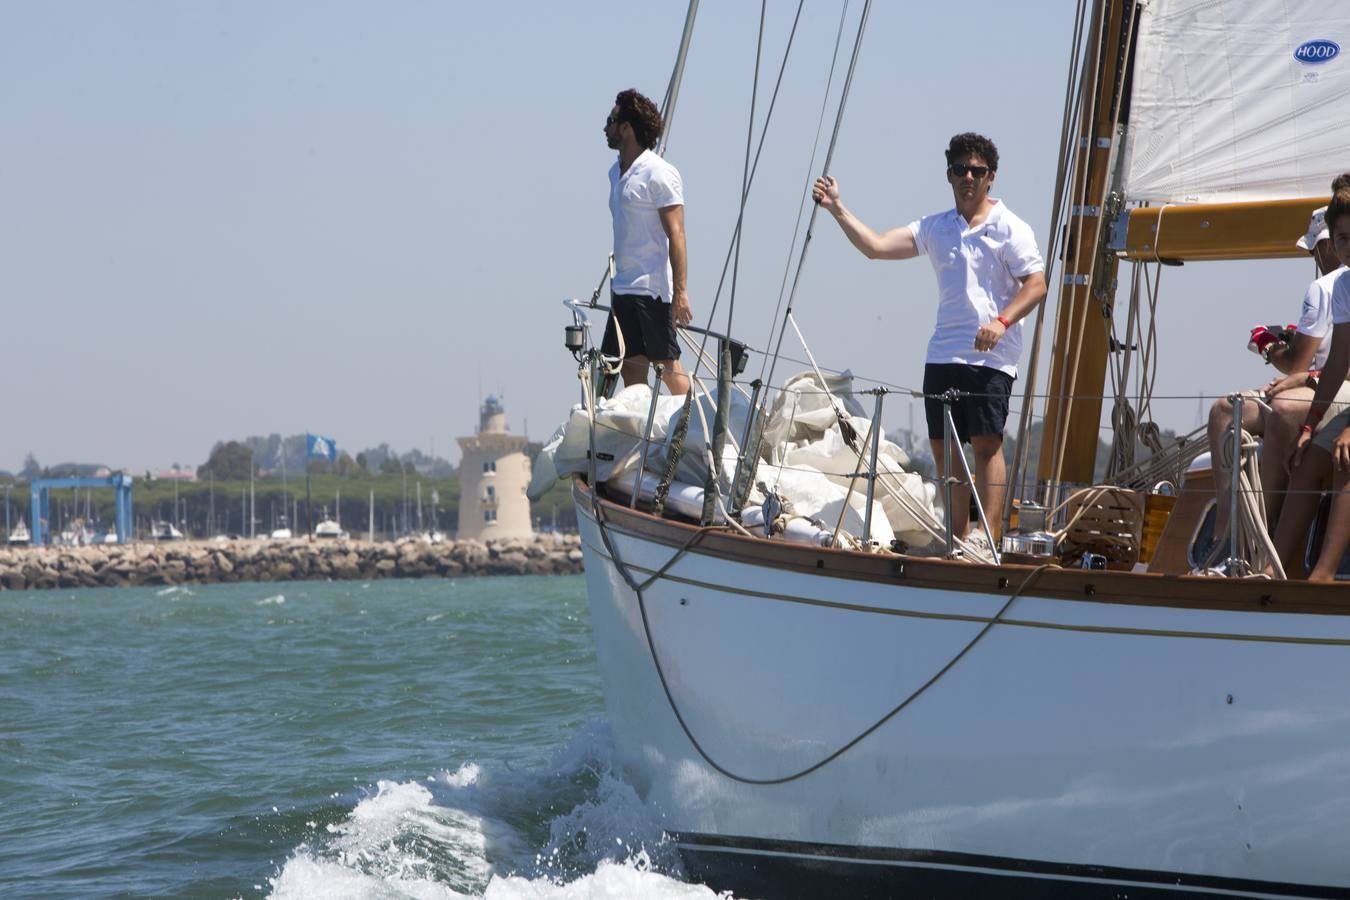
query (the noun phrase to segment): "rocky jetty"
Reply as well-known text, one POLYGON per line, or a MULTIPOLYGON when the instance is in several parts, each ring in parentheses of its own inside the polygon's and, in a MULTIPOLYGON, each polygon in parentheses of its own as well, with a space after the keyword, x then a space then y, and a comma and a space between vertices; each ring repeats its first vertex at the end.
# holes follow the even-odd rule
POLYGON ((367 580, 383 578, 572 574, 582 571, 580 541, 577 535, 542 535, 526 540, 511 539, 484 543, 472 540, 431 543, 413 537, 393 542, 271 540, 185 541, 120 545, 0 548, 0 590, 14 590, 112 586, 200 584, 220 582, 304 580, 367 580))

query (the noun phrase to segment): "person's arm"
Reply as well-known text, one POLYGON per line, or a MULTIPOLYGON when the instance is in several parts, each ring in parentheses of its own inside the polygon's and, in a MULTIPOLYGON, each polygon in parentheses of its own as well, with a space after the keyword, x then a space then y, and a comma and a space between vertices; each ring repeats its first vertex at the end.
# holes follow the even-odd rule
POLYGON ((998 317, 980 327, 975 339, 975 350, 987 351, 995 347, 1010 326, 1027 315, 1047 296, 1048 290, 1044 272, 1033 272, 1021 280, 1021 287, 998 317), (1006 327, 1002 320, 1008 321, 1006 327))
POLYGON ((1278 347, 1269 353, 1268 360, 1277 370, 1287 375, 1292 375, 1308 370, 1322 341, 1322 337, 1314 337, 1298 332, 1291 344, 1278 347))
POLYGON ((671 305, 672 320, 678 325, 688 325, 692 320, 692 310, 687 292, 687 256, 684 224, 683 205, 672 205, 658 209, 660 220, 669 242, 669 256, 673 279, 671 305))
POLYGON ((919 256, 919 249, 912 231, 908 226, 897 227, 879 234, 854 216, 840 201, 838 182, 831 176, 823 176, 815 182, 813 189, 813 200, 832 215, 852 244, 869 259, 903 260, 919 256))
POLYGON ((1312 402, 1300 431, 1299 437, 1290 457, 1289 468, 1296 468, 1301 462, 1304 449, 1311 440, 1315 429, 1350 371, 1350 322, 1334 324, 1332 345, 1312 402))
POLYGON ((1263 392, 1267 399, 1271 399, 1286 391, 1303 387, 1316 388, 1320 374, 1307 370, 1303 370, 1280 376, 1273 379, 1263 388, 1263 392))

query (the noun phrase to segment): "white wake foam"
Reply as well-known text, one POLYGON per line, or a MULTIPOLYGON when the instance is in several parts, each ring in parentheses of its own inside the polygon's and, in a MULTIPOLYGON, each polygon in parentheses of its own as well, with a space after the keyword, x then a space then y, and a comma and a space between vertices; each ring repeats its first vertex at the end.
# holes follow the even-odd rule
POLYGON ((487 900, 569 900, 640 897, 667 900, 717 897, 709 888, 685 883, 674 846, 666 840, 656 817, 612 767, 613 746, 607 725, 595 722, 579 730, 545 767, 523 770, 471 761, 418 782, 379 781, 373 792, 357 802, 344 821, 319 830, 295 850, 270 883, 272 897, 282 900, 333 896, 364 898, 399 896, 440 900, 475 897, 487 900), (550 818, 539 813, 551 809, 567 810, 550 818))

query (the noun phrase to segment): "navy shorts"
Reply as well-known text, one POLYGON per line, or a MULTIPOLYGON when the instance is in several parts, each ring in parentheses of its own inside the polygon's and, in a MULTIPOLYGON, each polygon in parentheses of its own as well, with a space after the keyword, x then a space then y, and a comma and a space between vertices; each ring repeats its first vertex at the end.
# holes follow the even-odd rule
POLYGON ((944 403, 934 397, 952 389, 969 394, 953 401, 951 409, 960 443, 969 443, 971 436, 1002 435, 1008 413, 1013 377, 993 367, 961 364, 927 364, 924 371, 923 390, 925 396, 925 412, 930 440, 941 440, 944 436, 944 403))
POLYGON ((618 356, 620 348, 615 326, 617 322, 622 331, 624 342, 624 359, 642 355, 652 362, 679 359, 680 351, 671 315, 671 305, 658 298, 642 295, 612 295, 611 313, 607 322, 601 348, 602 352, 609 356, 618 356))

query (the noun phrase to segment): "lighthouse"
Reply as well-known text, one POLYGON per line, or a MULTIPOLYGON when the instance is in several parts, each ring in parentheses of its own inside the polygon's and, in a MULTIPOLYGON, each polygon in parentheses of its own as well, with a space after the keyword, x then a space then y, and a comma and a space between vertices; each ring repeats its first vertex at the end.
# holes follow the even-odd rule
POLYGON ((495 396, 489 395, 480 408, 480 423, 474 436, 457 438, 462 451, 457 539, 489 540, 530 537, 532 533, 530 506, 525 493, 531 477, 530 461, 525 454, 527 438, 508 433, 503 405, 495 396))

